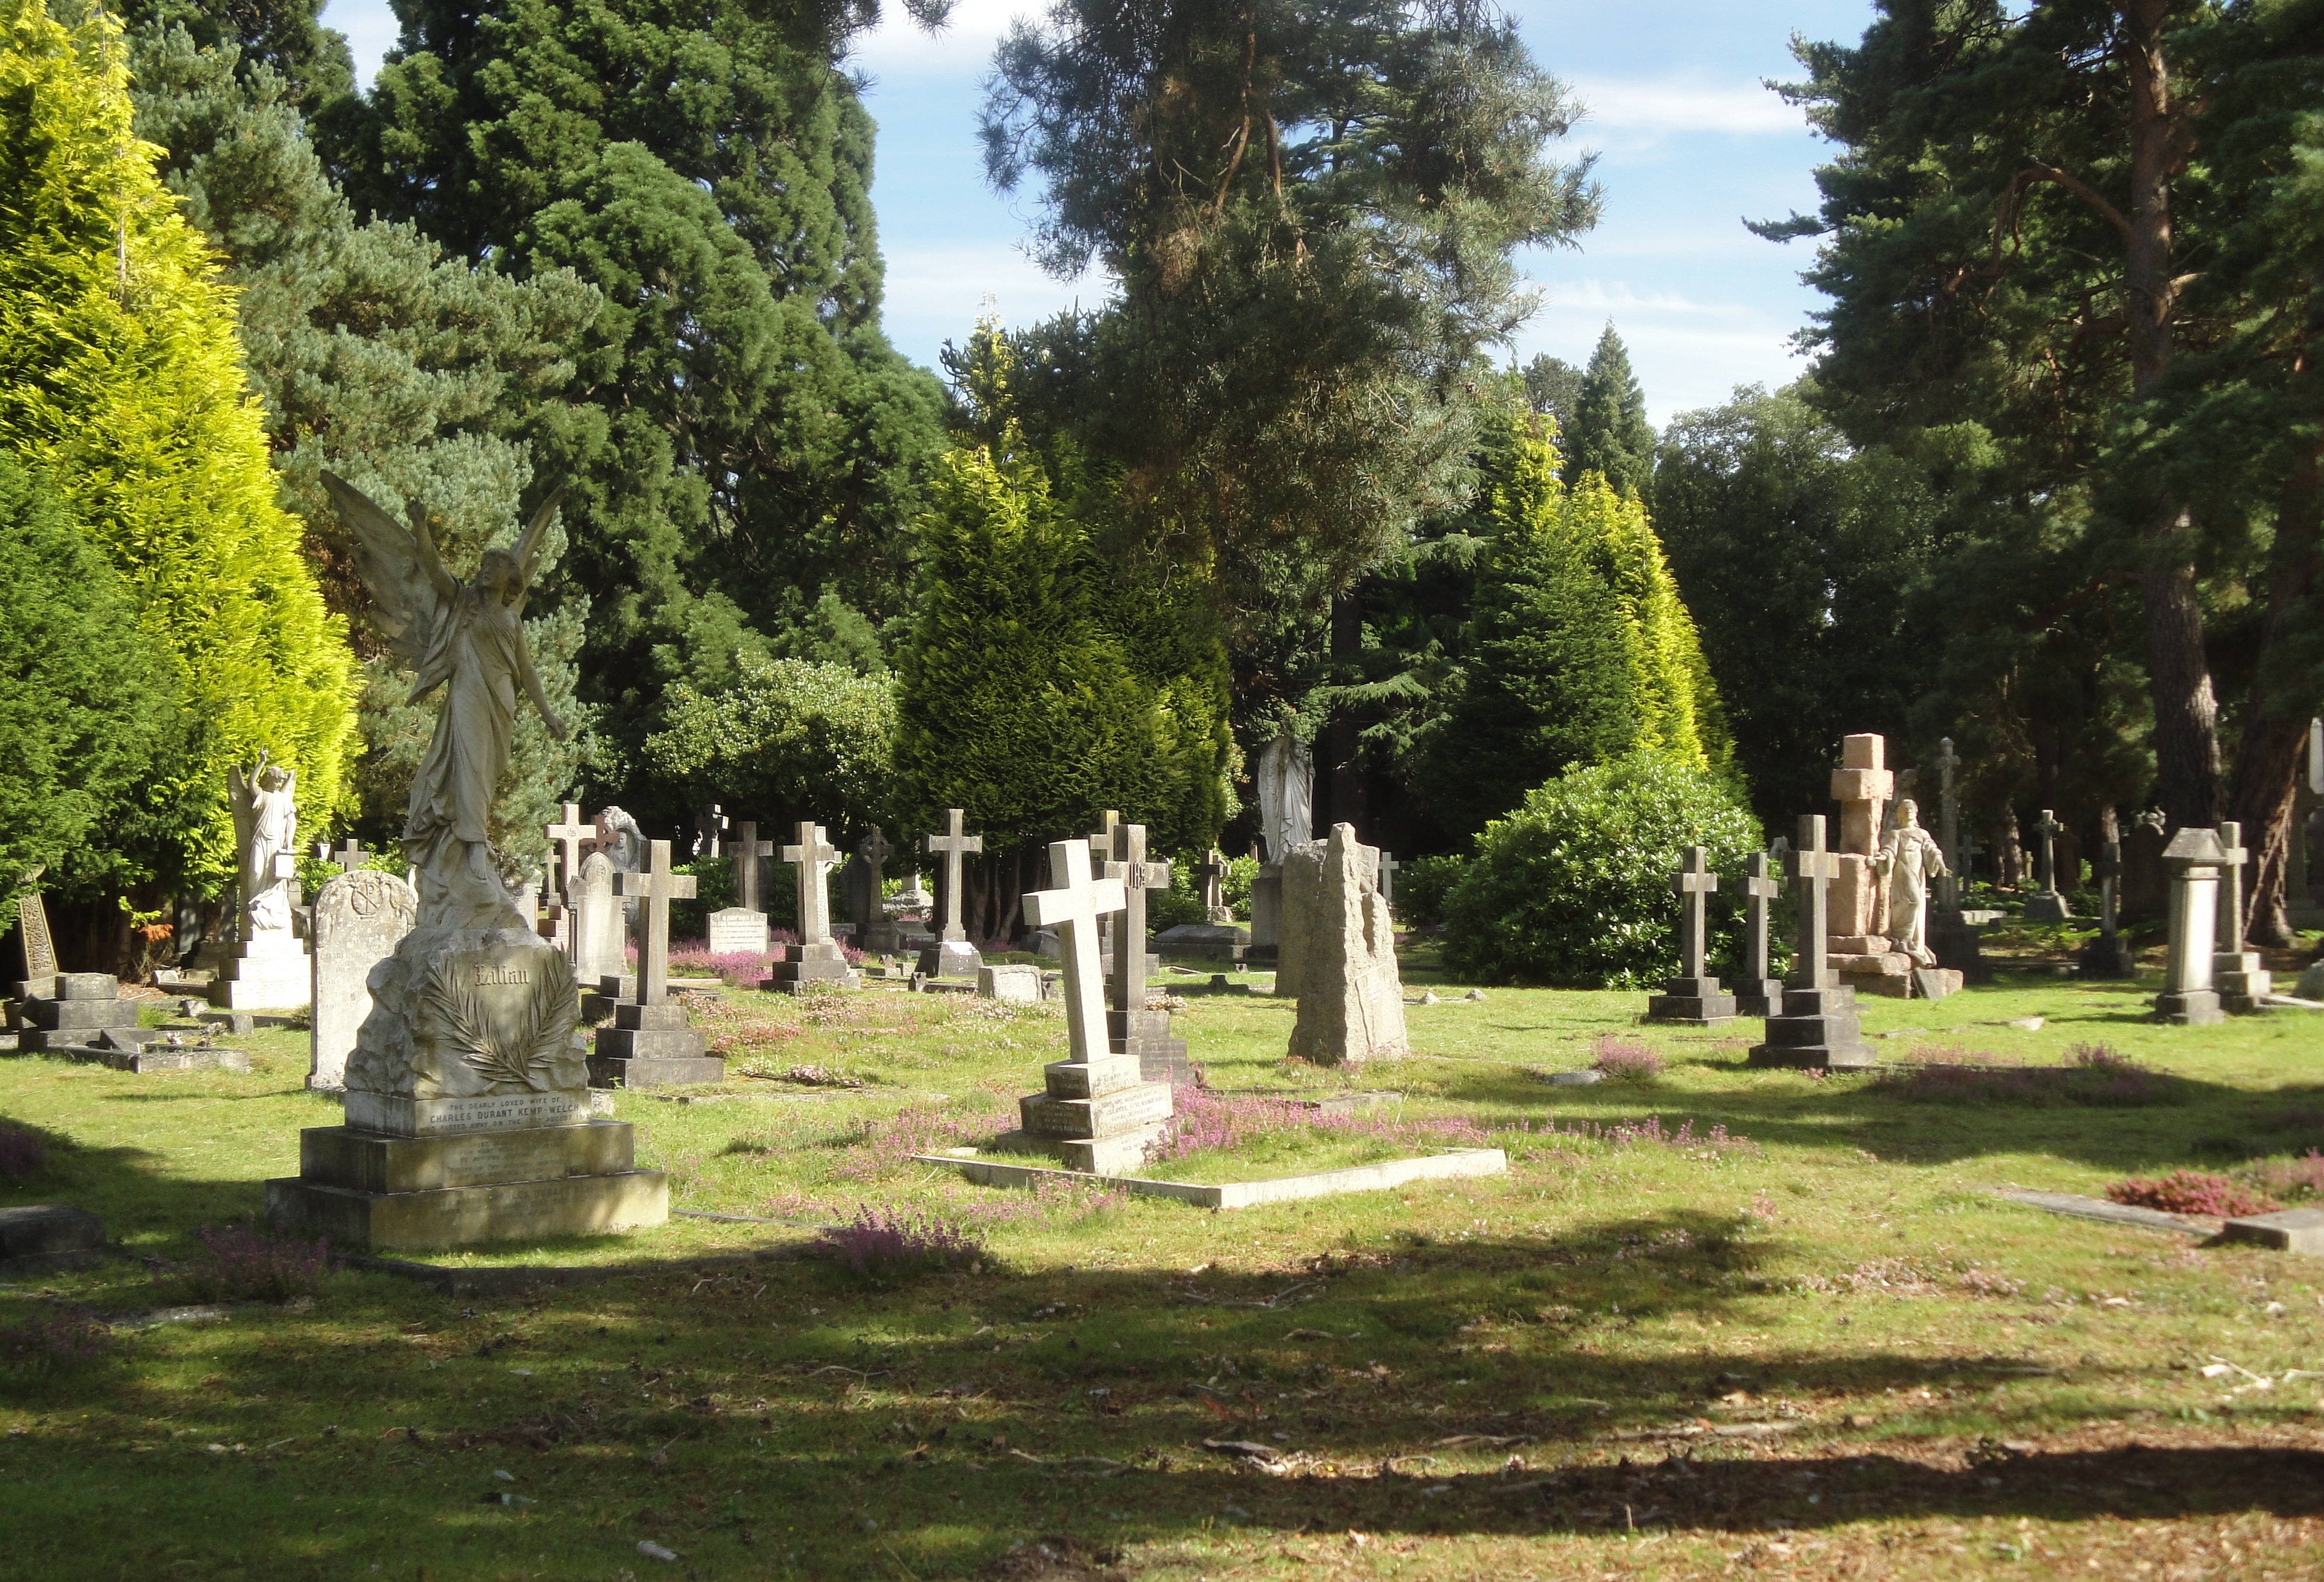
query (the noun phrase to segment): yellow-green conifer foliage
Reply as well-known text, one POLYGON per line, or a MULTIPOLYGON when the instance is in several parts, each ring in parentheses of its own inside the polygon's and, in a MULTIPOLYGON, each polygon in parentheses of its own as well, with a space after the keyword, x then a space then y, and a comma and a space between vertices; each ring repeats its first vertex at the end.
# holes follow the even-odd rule
POLYGON ((1695 624, 1686 609, 1645 507, 1636 495, 1616 492, 1602 474, 1589 470, 1580 476, 1562 504, 1569 528, 1600 545, 1601 565, 1625 620, 1637 711, 1637 747, 1660 751, 1691 765, 1725 772, 1731 768, 1732 752, 1695 624))
POLYGON ((198 789, 209 816, 185 835, 188 872, 213 877, 228 870, 233 837, 224 799, 226 767, 265 749, 299 772, 299 799, 309 829, 340 800, 353 718, 353 658, 300 554, 299 524, 278 505, 259 412, 240 365, 231 291, 154 171, 160 151, 132 137, 124 48, 115 23, 102 14, 71 29, 50 17, 42 0, 0 0, 0 445, 45 467, 136 601, 139 623, 162 642, 180 669, 180 693, 195 719, 194 748, 176 768, 180 786, 153 789, 156 802, 198 789))

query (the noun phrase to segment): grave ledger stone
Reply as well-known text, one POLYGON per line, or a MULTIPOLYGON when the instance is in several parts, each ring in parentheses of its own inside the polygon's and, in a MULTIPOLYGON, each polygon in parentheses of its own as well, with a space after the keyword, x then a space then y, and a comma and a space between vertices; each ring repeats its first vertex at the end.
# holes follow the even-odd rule
POLYGON ((1738 1014, 1764 1018, 1780 1013, 1784 988, 1781 981, 1773 977, 1769 970, 1771 908, 1779 889, 1769 853, 1753 853, 1747 860, 1744 891, 1747 900, 1746 979, 1737 986, 1734 995, 1738 1014))
POLYGON ((373 1004, 346 1068, 346 1124, 302 1131, 300 1176, 266 1182, 267 1216, 281 1230, 355 1248, 446 1245, 605 1231, 663 1223, 669 1211, 666 1177, 635 1168, 630 1125, 592 1117, 572 963, 530 927, 502 876, 505 859, 488 844, 489 814, 507 763, 516 697, 529 696, 555 735, 565 729, 544 708, 521 625, 522 605, 558 497, 540 507, 514 548, 486 550, 475 580, 461 586, 441 564, 418 508, 410 533, 344 481, 325 473, 385 634, 398 657, 419 671, 418 697, 444 689, 434 735, 412 785, 404 837, 418 879, 417 923, 369 977, 373 1004))
POLYGON ((736 837, 727 851, 734 872, 737 905, 711 912, 706 921, 707 947, 712 955, 767 954, 770 941, 768 917, 761 907, 759 893, 760 860, 775 853, 773 842, 761 840, 755 821, 741 821, 735 826, 736 837))
POLYGON ((937 857, 941 933, 936 943, 921 950, 917 967, 925 977, 935 980, 975 979, 983 964, 981 953, 968 939, 964 924, 965 856, 983 851, 982 836, 964 833, 964 810, 945 809, 944 831, 925 837, 926 850, 937 857))
POLYGON ((1853 987, 1838 982, 1829 961, 1829 892, 1840 871, 1840 856, 1824 849, 1824 818, 1811 814, 1800 819, 1798 847, 1785 858, 1793 886, 1796 929, 1794 967, 1784 992, 1782 1014, 1766 1020, 1766 1041, 1750 1050, 1748 1062, 1753 1066, 1835 1069, 1868 1067, 1875 1062, 1875 1052, 1861 1038, 1853 987))
POLYGON ((1718 876, 1708 869, 1706 847, 1695 846, 1687 847, 1671 884, 1680 901, 1679 936, 1681 975, 1666 982, 1664 994, 1649 997, 1646 1022, 1658 1023, 1711 1027, 1733 1020, 1737 1013, 1736 997, 1722 991, 1717 978, 1707 975, 1707 899, 1718 890, 1718 876))
POLYGON ((2227 854, 2215 830, 2186 826, 2174 833, 2162 855, 2170 877, 2169 940, 2164 988, 2153 1003, 2156 1020, 2178 1025, 2210 1025, 2223 1021, 2225 1013, 2212 985, 2220 873, 2227 854))
POLYGON ((1830 857, 1836 866, 1829 894, 1830 930, 1825 950, 1840 984, 1863 993, 1904 997, 1911 993, 1912 957, 1892 948, 1886 930, 1885 885, 1879 865, 1883 844, 1884 810, 1895 793, 1895 776, 1885 765, 1886 739, 1876 734, 1857 734, 1842 738, 1842 764, 1831 774, 1831 794, 1841 808, 1839 845, 1830 857))
MULTIPOLYGON (((670 841, 651 841, 648 869, 641 874, 618 875, 622 895, 637 900, 644 924, 636 978, 636 1000, 615 1003, 612 1025, 599 1027, 588 1066, 592 1086, 641 1089, 721 1082, 724 1077, 724 1059, 706 1053, 703 1033, 690 1025, 685 1008, 668 993, 669 910, 670 901, 693 897, 696 887, 695 877, 672 872, 670 841)), ((620 992, 620 979, 606 979, 601 987, 611 996, 620 992)))
POLYGON ((229 788, 238 846, 239 930, 235 953, 208 987, 211 1003, 230 1009, 300 1007, 311 1004, 311 967, 293 920, 299 895, 296 851, 295 773, 269 763, 265 752, 247 777, 238 766, 229 768, 229 788))
POLYGON ((850 988, 861 986, 862 977, 851 967, 831 934, 828 874, 840 855, 828 842, 823 827, 804 819, 797 825, 797 842, 781 849, 780 859, 796 866, 799 943, 779 947, 761 989, 798 994, 808 982, 825 982, 850 988))
POLYGON ((1123 909, 1126 889, 1119 879, 1093 877, 1086 839, 1056 842, 1050 846, 1050 890, 1028 893, 1023 899, 1028 922, 1058 931, 1070 1058, 1047 1066, 1045 1091, 1020 1099, 1022 1129, 1003 1140, 1012 1146, 1053 1152, 1072 1170, 1111 1174, 1136 1169, 1142 1161, 1173 1112, 1172 1090, 1168 1084, 1147 1081, 1135 1057, 1114 1052, 1106 1035, 1104 990, 1099 946, 1102 918, 1123 909))
POLYGON ((1297 1011, 1289 1047, 1290 1055, 1321 1065, 1338 1066, 1406 1053, 1408 1044, 1390 909, 1377 887, 1379 853, 1357 841, 1352 825, 1334 824, 1327 839, 1296 847, 1285 863, 1284 964, 1297 973, 1297 1011))
POLYGON ((336 1092, 344 1089, 348 1059, 355 1049, 360 1028, 374 1008, 371 976, 392 955, 417 920, 417 898, 409 884, 398 875, 382 871, 359 869, 341 874, 326 884, 313 906, 313 1008, 310 1036, 310 1069, 305 1085, 311 1090, 336 1092))
POLYGON ((2227 820, 2218 827, 2222 856, 2218 925, 2219 948, 2215 952, 2212 985, 2224 1010, 2237 1015, 2262 1013, 2264 998, 2273 993, 2272 974, 2265 970, 2261 952, 2245 949, 2243 874, 2250 854, 2242 843, 2241 823, 2227 820))

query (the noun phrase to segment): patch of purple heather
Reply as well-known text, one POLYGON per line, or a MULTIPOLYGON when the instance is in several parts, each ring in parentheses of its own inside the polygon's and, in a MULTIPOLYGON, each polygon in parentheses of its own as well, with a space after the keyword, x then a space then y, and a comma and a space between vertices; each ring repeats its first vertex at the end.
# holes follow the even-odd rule
POLYGON ((330 1267, 327 1241, 306 1242, 275 1240, 238 1226, 216 1230, 205 1226, 196 1232, 205 1254, 172 1269, 196 1300, 284 1301, 315 1294, 330 1267))
POLYGON ((1442 1116, 1394 1121, 1360 1114, 1328 1114, 1311 1109, 1295 1100, 1260 1096, 1231 1096, 1199 1087, 1181 1087, 1175 1090, 1176 1113, 1148 1158, 1156 1163, 1184 1158, 1204 1150, 1231 1150, 1268 1136, 1307 1128, 1349 1137, 1377 1139, 1407 1147, 1453 1145, 1490 1146, 1490 1134, 1479 1122, 1464 1116, 1442 1116))
POLYGON ((977 1267, 984 1259, 984 1249, 964 1227, 918 1207, 864 1204, 848 1222, 822 1231, 819 1247, 860 1276, 881 1281, 933 1270, 977 1267))
POLYGON ((1592 1065, 1609 1081, 1647 1081, 1659 1075, 1664 1069, 1661 1058, 1651 1049, 1644 1044, 1622 1040, 1613 1035, 1604 1035, 1596 1041, 1592 1065))

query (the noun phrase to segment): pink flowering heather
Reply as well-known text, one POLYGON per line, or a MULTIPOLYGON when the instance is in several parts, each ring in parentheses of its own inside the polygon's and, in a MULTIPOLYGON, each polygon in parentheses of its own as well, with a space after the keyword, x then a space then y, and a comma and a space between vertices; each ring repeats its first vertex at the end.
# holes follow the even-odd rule
POLYGON ((107 1358, 117 1346, 114 1333, 104 1321, 86 1310, 73 1309, 33 1318, 0 1330, 0 1372, 27 1378, 61 1373, 107 1358))
POLYGON ((1295 1100, 1260 1096, 1228 1096, 1201 1087, 1181 1087, 1175 1091, 1176 1114, 1148 1158, 1155 1162, 1181 1159, 1206 1150, 1232 1150, 1268 1136, 1308 1128, 1345 1137, 1370 1138, 1409 1148, 1434 1146, 1490 1146, 1490 1135, 1480 1123, 1467 1117, 1443 1116, 1397 1121, 1365 1115, 1327 1114, 1310 1109, 1295 1100))
POLYGON ((1600 1037, 1595 1045, 1593 1066, 1608 1080, 1642 1082, 1660 1075, 1664 1062, 1651 1049, 1643 1044, 1622 1041, 1611 1035, 1600 1037))
POLYGON ((831 1173, 843 1180, 866 1180, 896 1170, 911 1168, 911 1156, 938 1153, 947 1148, 979 1145, 1018 1125, 1019 1116, 1011 1110, 1003 1108, 981 1113, 948 1112, 922 1106, 910 1106, 884 1119, 868 1119, 859 1123, 857 1133, 831 1173))
POLYGON ((204 1227, 196 1232, 206 1254, 174 1269, 196 1300, 282 1301, 316 1293, 329 1268, 328 1242, 278 1241, 236 1226, 219 1230, 204 1227))
POLYGON ((983 1247, 963 1227, 918 1208, 860 1205, 852 1220, 823 1231, 819 1246, 861 1277, 881 1281, 927 1272, 955 1268, 976 1270, 985 1259, 983 1247))
POLYGON ((2106 1196, 2114 1202, 2173 1213, 2225 1218, 2274 1210, 2281 1205, 2227 1178, 2181 1170, 2154 1180, 2131 1178, 2107 1187, 2106 1196))
POLYGON ((2287 1161, 2264 1161, 2250 1170, 2259 1188, 2269 1195, 2288 1201, 2303 1201, 2324 1197, 2324 1150, 2312 1148, 2303 1156, 2287 1161))

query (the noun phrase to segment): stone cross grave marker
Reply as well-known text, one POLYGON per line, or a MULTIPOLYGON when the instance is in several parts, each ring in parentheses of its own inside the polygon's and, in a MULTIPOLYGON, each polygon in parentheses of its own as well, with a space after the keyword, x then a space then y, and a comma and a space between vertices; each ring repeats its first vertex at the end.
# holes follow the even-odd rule
POLYGON ((695 855, 697 858, 705 856, 715 857, 724 855, 723 838, 731 823, 719 804, 711 803, 697 816, 697 834, 695 855))
POLYGON ((1383 901, 1392 907, 1394 902, 1396 873, 1403 865, 1382 847, 1379 853, 1378 884, 1377 888, 1383 901))
POLYGON ((2224 821, 2217 827, 2222 853, 2218 927, 2212 985, 2227 1011, 2248 1014, 2262 1010, 2258 998, 2273 993, 2272 975, 2264 969, 2262 954, 2245 949, 2243 871, 2250 854, 2242 842, 2242 827, 2238 821, 2224 821))
POLYGON ((1119 877, 1093 877, 1087 842, 1055 842, 1050 847, 1051 889, 1025 894, 1026 917, 1037 927, 1057 930, 1061 955, 1071 1061, 1085 1064, 1106 1049, 1100 916, 1120 911, 1127 903, 1126 887, 1119 877))
POLYGON ((2135 958, 2119 933, 2118 892, 2123 868, 2122 845, 2115 810, 2110 805, 2103 810, 2100 827, 2101 843, 2093 866, 2100 894, 2100 933, 2085 944, 2080 953, 2075 974, 2083 978, 2117 978, 2135 976, 2135 958))
POLYGON ((738 904, 742 910, 755 912, 761 911, 759 901, 760 860, 776 854, 773 841, 759 839, 756 822, 742 821, 736 827, 739 835, 732 848, 731 859, 734 871, 738 904))
POLYGON ((884 878, 885 866, 894 848, 881 829, 875 825, 858 845, 857 887, 850 891, 850 906, 854 917, 859 946, 868 953, 882 956, 892 954, 900 945, 899 931, 885 906, 884 878))
POLYGON ((1795 936, 1794 968, 1782 997, 1782 1013, 1766 1021, 1766 1041, 1749 1051, 1748 1063, 1759 1067, 1854 1068, 1873 1065, 1876 1053, 1862 1041, 1853 987, 1833 984, 1828 945, 1829 889, 1841 873, 1842 856, 1825 849, 1825 821, 1821 815, 1806 815, 1800 819, 1797 847, 1786 858, 1786 869, 1794 883, 1795 936))
POLYGON ((2162 855, 2171 880, 2168 951, 2164 991, 2154 1000, 2155 1019, 2178 1025, 2211 1025, 2225 1019, 2218 995, 2213 988, 2220 871, 2226 863, 2226 849, 2215 830, 2186 826, 2176 831, 2162 855))
POLYGON ((1937 903, 1941 911, 1959 908, 1959 889, 1965 869, 1959 820, 1959 808, 1956 775, 1962 761, 1954 751, 1952 737, 1941 737, 1937 763, 1940 782, 1939 817, 1936 836, 1945 861, 1946 874, 1938 880, 1937 903))
POLYGON ((1223 901, 1223 882, 1231 868, 1223 854, 1213 847, 1194 871, 1200 886, 1200 894, 1207 922, 1213 924, 1232 924, 1232 913, 1223 901))
POLYGON ((546 826, 545 833, 558 853, 558 870, 556 880, 558 893, 569 908, 573 904, 575 886, 580 874, 584 845, 598 838, 595 823, 583 819, 580 805, 572 802, 562 805, 562 821, 546 826))
POLYGON ((2038 890, 2027 902, 2023 913, 2027 921, 2065 921, 2069 915, 2064 899, 2056 887, 2055 837, 2065 827, 2055 819, 2052 810, 2044 808, 2032 828, 2038 838, 2034 853, 2038 890))
POLYGON ((925 837, 926 850, 939 856, 941 865, 942 919, 941 941, 962 942, 967 939, 963 923, 964 900, 964 859, 966 855, 983 851, 982 836, 964 833, 964 810, 951 807, 945 810, 944 832, 925 837))
POLYGON ((661 1005, 667 998, 669 902, 675 899, 690 899, 696 894, 696 883, 694 875, 675 874, 671 866, 671 843, 666 839, 650 841, 649 865, 642 873, 616 874, 619 895, 641 902, 644 926, 637 973, 637 1004, 661 1005))
POLYGON ((359 841, 350 835, 336 851, 327 847, 323 855, 326 860, 335 863, 343 874, 356 872, 364 865, 368 856, 359 841))
POLYGON ((17 910, 26 979, 56 976, 59 966, 42 896, 35 885, 45 872, 45 864, 32 867, 25 875, 26 893, 18 900, 17 910))
POLYGON ((805 820, 798 823, 796 843, 784 847, 779 854, 783 861, 796 865, 799 935, 803 945, 820 945, 831 942, 827 874, 839 859, 839 852, 828 843, 824 827, 805 820))
POLYGON ((1769 975, 1771 903, 1779 892, 1779 883, 1773 874, 1769 853, 1752 853, 1747 860, 1743 890, 1747 905, 1747 981, 1735 993, 1739 1014, 1764 1017, 1780 1013, 1783 985, 1769 975))
POLYGON ((1147 960, 1147 893, 1153 889, 1167 889, 1172 875, 1168 863, 1147 861, 1147 828, 1140 824, 1117 824, 1113 829, 1113 844, 1104 876, 1119 880, 1124 886, 1125 901, 1111 927, 1115 967, 1111 981, 1111 1009, 1122 1013, 1144 1010, 1147 960))
POLYGON ((1666 982, 1665 994, 1649 997, 1648 1022, 1692 1025, 1714 1025, 1730 1019, 1737 1013, 1734 996, 1722 993, 1716 978, 1706 976, 1708 896, 1719 889, 1719 876, 1709 869, 1707 849, 1698 845, 1685 848, 1680 868, 1673 876, 1673 889, 1681 901, 1680 933, 1681 975, 1666 982))

